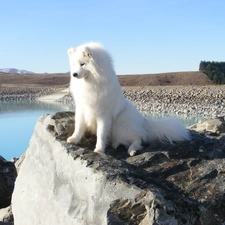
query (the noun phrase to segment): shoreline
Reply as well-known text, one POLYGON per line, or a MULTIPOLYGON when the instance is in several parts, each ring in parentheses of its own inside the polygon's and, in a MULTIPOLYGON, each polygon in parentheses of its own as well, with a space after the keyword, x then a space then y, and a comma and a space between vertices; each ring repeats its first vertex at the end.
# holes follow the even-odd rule
POLYGON ((66 88, 58 87, 49 87, 25 88, 21 88, 17 87, 19 88, 0 88, 0 102, 2 101, 6 102, 13 101, 35 101, 39 98, 44 96, 48 96, 59 92, 66 88))
MULTIPOLYGON (((148 111, 156 113, 167 113, 173 115, 182 115, 204 117, 210 117, 225 116, 225 85, 218 86, 214 85, 200 86, 193 86, 161 86, 131 87, 127 86, 121 87, 125 97, 132 102, 140 111, 148 111)), ((46 88, 6 89, 0 91, 0 101, 37 101, 60 102, 63 104, 73 104, 73 99, 69 93, 69 90, 61 87, 50 87, 46 88)))
MULTIPOLYGON (((146 87, 122 87, 123 92, 124 96, 134 104, 140 111, 144 111, 149 112, 162 114, 163 113, 173 115, 181 115, 201 117, 218 117, 225 116, 225 90, 224 92, 225 86, 219 86, 212 85, 208 86, 158 86, 154 87, 150 86, 146 87)), ((57 101, 65 104, 73 104, 73 99, 69 93, 57 101)))
POLYGON ((49 95, 47 95, 36 98, 36 101, 51 102, 59 102, 59 99, 63 98, 65 95, 69 94, 69 88, 65 88, 67 89, 63 89, 58 92, 55 92, 49 95))

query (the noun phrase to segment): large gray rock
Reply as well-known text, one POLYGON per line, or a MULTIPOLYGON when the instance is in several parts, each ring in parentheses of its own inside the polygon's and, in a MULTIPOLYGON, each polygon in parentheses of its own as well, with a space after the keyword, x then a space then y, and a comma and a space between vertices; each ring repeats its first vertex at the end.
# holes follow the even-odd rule
POLYGON ((0 155, 0 209, 9 206, 11 203, 11 196, 13 191, 14 185, 15 180, 17 175, 16 169, 13 163, 11 162, 9 162, 2 157, 0 155))
POLYGON ((56 224, 71 225, 75 224, 84 225, 139 225, 174 225, 179 224, 194 225, 218 225, 225 224, 225 198, 224 194, 225 188, 224 182, 225 176, 225 142, 218 136, 208 134, 200 134, 191 130, 192 141, 173 145, 168 145, 155 142, 149 147, 144 148, 139 154, 133 157, 129 157, 126 150, 122 147, 116 150, 108 148, 105 155, 93 152, 95 140, 93 136, 86 136, 79 147, 65 142, 66 138, 73 132, 74 114, 65 112, 41 117, 37 123, 16 182, 12 200, 12 208, 16 225, 43 225, 56 224))
POLYGON ((200 120, 197 124, 193 125, 190 129, 194 130, 198 132, 203 133, 208 132, 216 134, 214 135, 219 135, 223 133, 225 133, 225 124, 224 117, 217 117, 219 118, 208 119, 204 119, 200 120))
POLYGON ((8 207, 1 209, 0 210, 0 225, 9 225, 13 224, 13 217, 12 213, 11 206, 8 206, 8 207))

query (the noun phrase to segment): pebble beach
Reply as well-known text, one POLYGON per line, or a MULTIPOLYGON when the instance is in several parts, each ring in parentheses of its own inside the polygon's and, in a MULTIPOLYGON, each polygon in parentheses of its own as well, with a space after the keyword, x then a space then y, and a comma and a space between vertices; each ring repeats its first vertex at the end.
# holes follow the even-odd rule
MULTIPOLYGON (((122 89, 124 94, 126 98, 133 102, 133 103, 139 110, 144 111, 158 113, 167 113, 173 115, 182 115, 204 117, 208 117, 225 116, 225 86, 217 86, 213 85, 209 86, 193 86, 159 86, 155 87, 151 86, 145 87, 123 87, 122 89)), ((71 95, 67 95, 62 98, 58 100, 66 104, 73 102, 71 95)))
MULTIPOLYGON (((129 86, 122 87, 123 92, 126 98, 133 102, 133 103, 139 110, 157 113, 167 113, 173 115, 181 115, 205 117, 225 116, 225 85, 218 86, 214 85, 200 86, 194 86, 190 85, 188 86, 159 86, 137 87, 127 87, 129 86)), ((7 89, 3 90, 0 89, 0 101, 22 101, 26 100, 37 101, 40 97, 54 94, 62 91, 62 88, 53 88, 26 89, 8 90, 7 89)), ((73 99, 68 92, 64 93, 64 94, 56 99, 57 102, 61 102, 63 104, 73 104, 73 99)))
POLYGON ((53 87, 49 87, 47 88, 14 88, 16 89, 10 88, 4 88, 0 89, 0 101, 8 102, 11 101, 34 101, 41 97, 53 94, 54 93, 56 93, 62 90, 62 88, 53 87))
POLYGON ((225 86, 162 86, 159 87, 150 87, 133 89, 131 88, 124 88, 124 95, 129 99, 134 102, 138 109, 142 111, 148 111, 160 113, 167 113, 172 114, 196 116, 203 117, 208 117, 225 116, 225 86))

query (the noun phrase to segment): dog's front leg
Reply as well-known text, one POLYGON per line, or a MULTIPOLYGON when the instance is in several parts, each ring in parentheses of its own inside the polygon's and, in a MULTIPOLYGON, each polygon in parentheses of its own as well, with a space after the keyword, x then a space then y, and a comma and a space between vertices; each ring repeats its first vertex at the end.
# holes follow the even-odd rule
POLYGON ((74 132, 67 140, 68 143, 75 143, 75 144, 79 143, 85 132, 86 127, 85 124, 84 119, 82 113, 79 113, 79 111, 77 111, 75 117, 75 128, 74 132))
POLYGON ((106 142, 107 144, 107 139, 110 133, 111 127, 112 122, 111 122, 110 118, 107 118, 103 119, 97 120, 97 141, 96 146, 94 151, 96 152, 100 152, 104 153, 105 152, 106 142))

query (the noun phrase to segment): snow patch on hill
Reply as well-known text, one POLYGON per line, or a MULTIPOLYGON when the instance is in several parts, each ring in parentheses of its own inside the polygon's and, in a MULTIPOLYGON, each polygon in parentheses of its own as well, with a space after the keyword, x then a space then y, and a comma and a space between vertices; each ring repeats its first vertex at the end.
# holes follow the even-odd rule
POLYGON ((25 74, 31 74, 35 73, 30 71, 24 70, 22 70, 14 68, 2 68, 1 70, 0 68, 0 72, 8 73, 12 73, 25 74))

